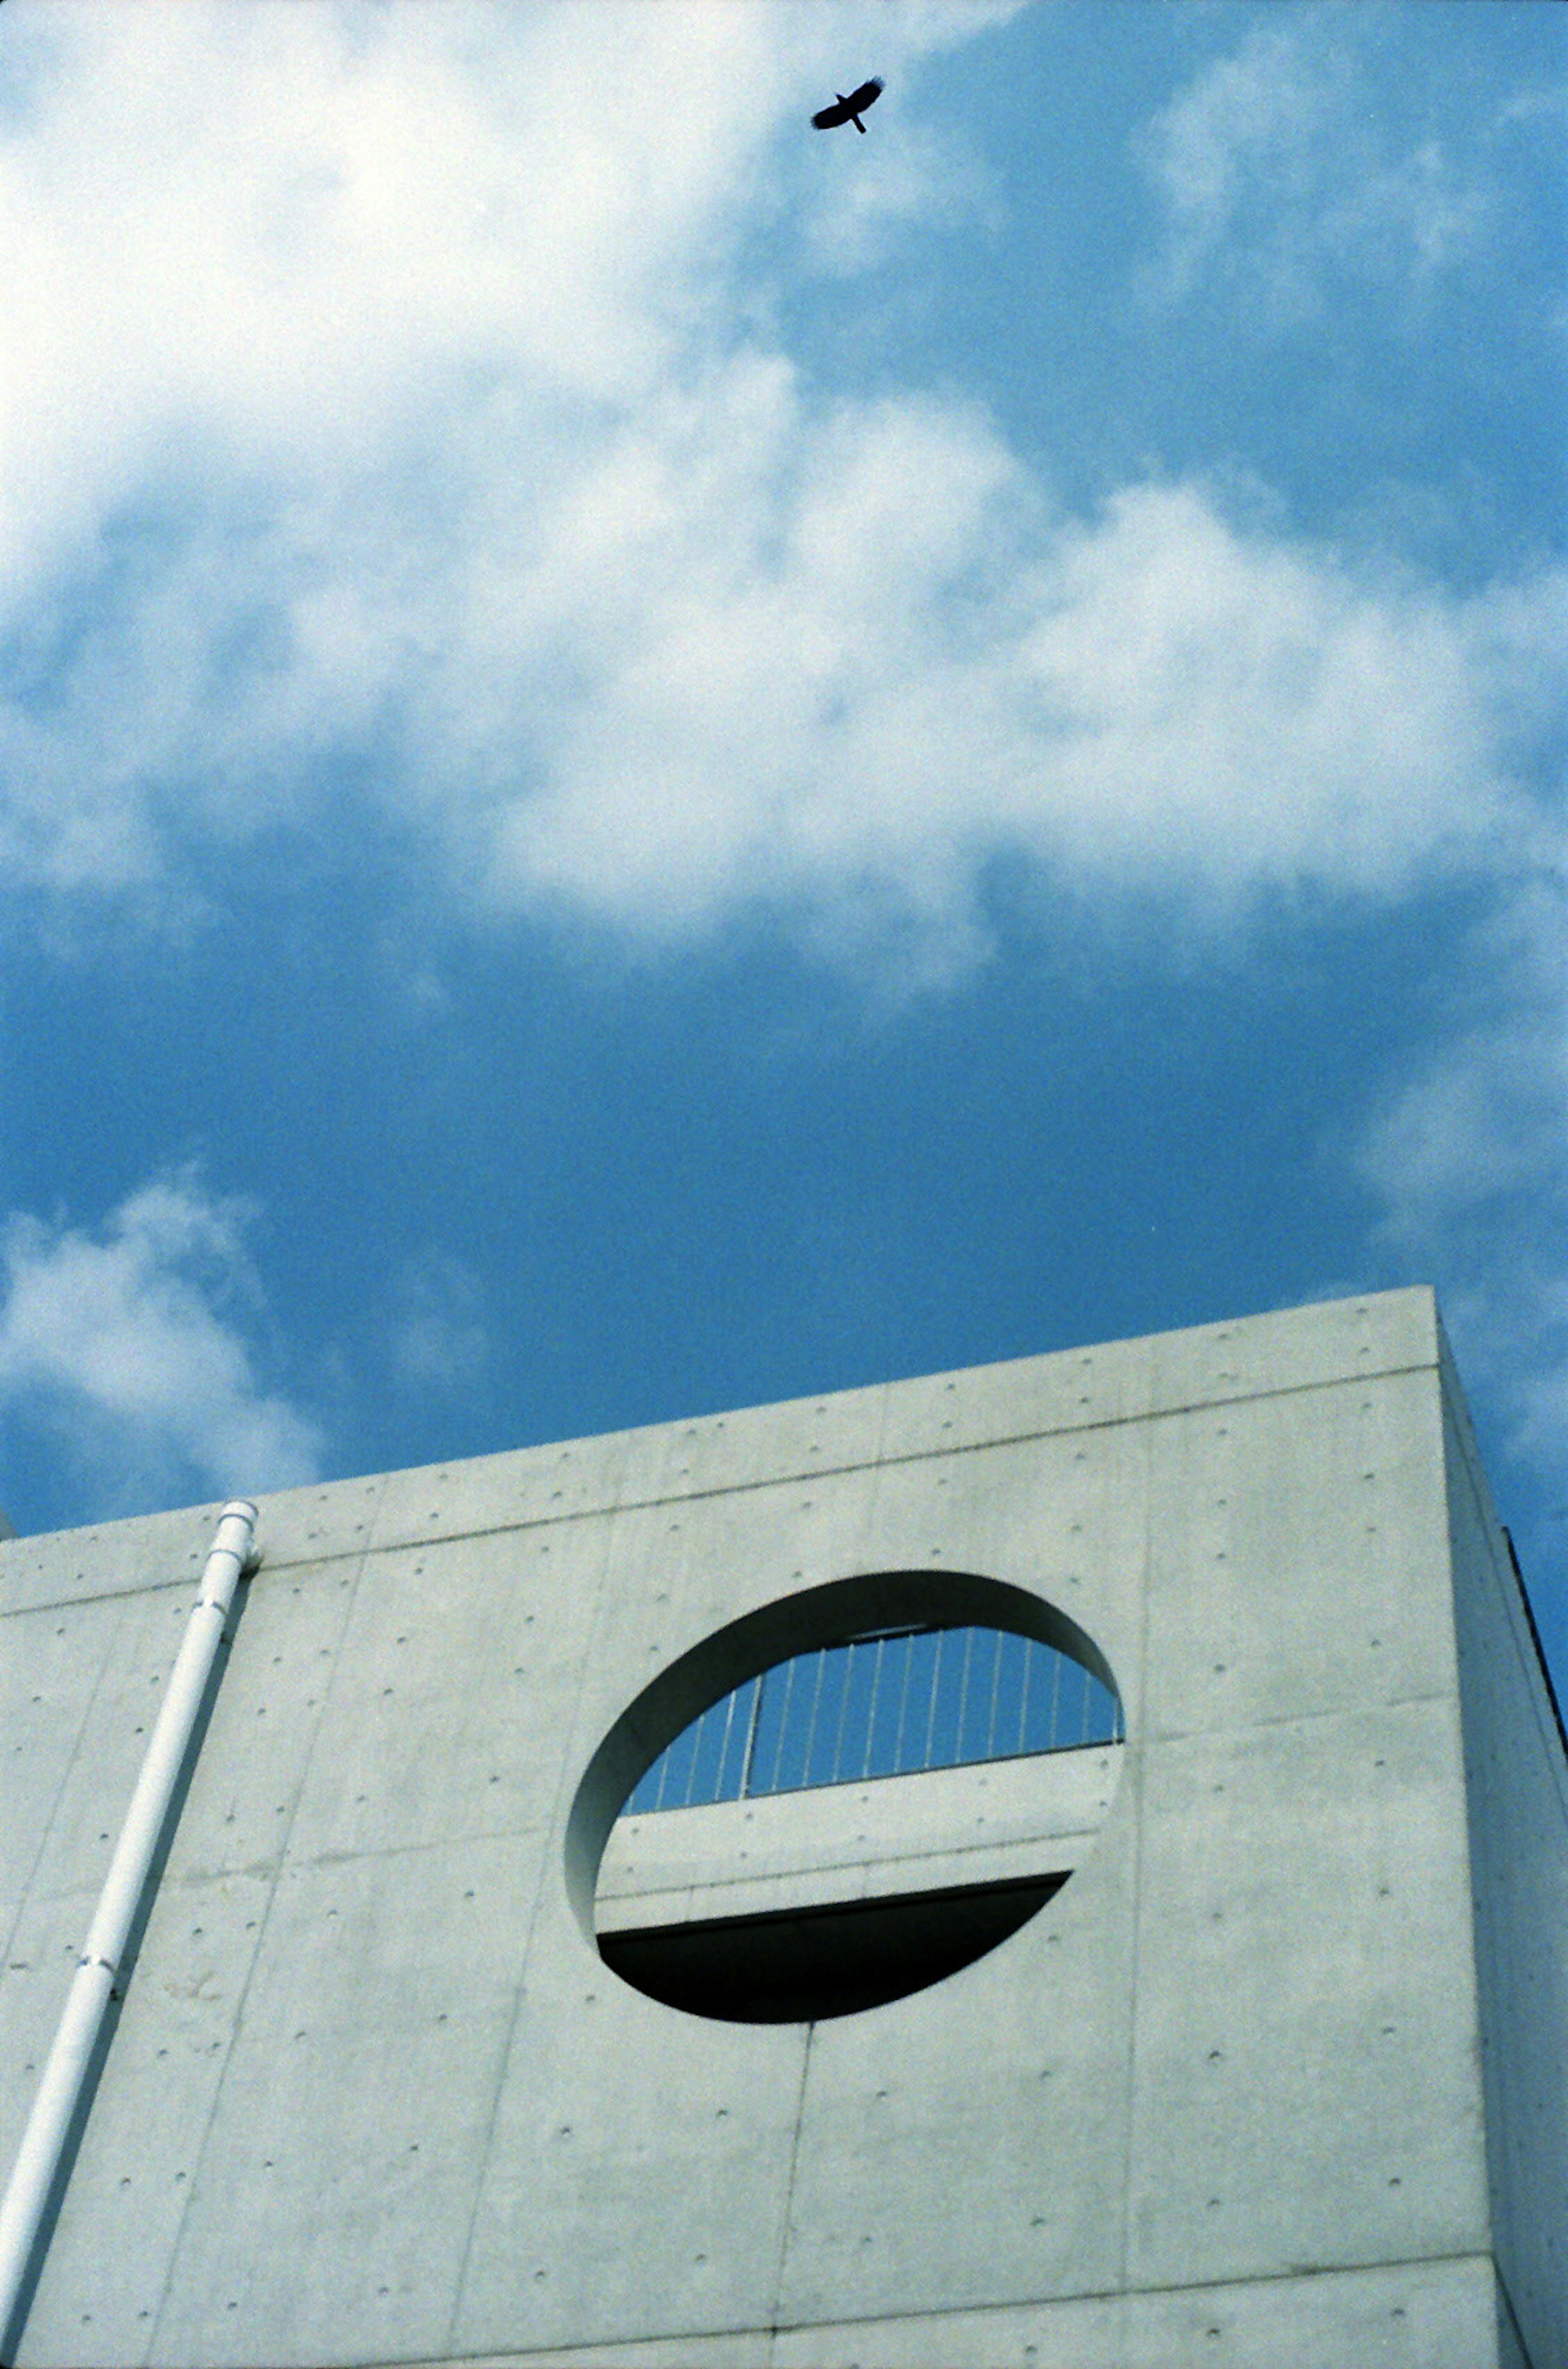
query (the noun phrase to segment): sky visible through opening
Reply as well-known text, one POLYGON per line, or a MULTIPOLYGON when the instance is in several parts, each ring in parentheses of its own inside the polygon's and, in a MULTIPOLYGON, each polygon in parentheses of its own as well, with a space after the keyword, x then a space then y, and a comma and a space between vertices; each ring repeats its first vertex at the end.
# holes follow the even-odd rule
POLYGON ((0 12, 0 235, 8 269, 0 465, 1 1505, 27 1531, 968 1366, 1413 1282, 1434 1282, 1561 1690, 1568 1692, 1568 1244, 1563 859, 1566 10, 1525 0, 1243 0, 511 5, 7 5, 0 12), (887 84, 861 134, 812 131, 812 110, 873 73, 887 84))
POLYGON ((659 1755, 628 1798, 623 1814, 635 1814, 1122 1741, 1120 1707, 1114 1693, 1081 1664, 1043 1642, 1013 1632, 967 1626, 888 1631, 795 1654, 733 1689, 700 1715, 659 1755))

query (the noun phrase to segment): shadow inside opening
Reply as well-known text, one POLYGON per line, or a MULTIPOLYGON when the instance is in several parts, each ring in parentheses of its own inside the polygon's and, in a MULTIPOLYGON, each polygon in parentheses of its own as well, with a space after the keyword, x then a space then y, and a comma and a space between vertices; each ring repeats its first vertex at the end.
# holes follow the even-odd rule
POLYGON ((598 1936, 601 1957, 624 1980, 663 2004, 716 2020, 758 2022, 811 2021, 862 2011, 929 1986, 987 1953, 1021 1928, 1067 1882, 1066 1872, 811 1907, 610 1932, 598 1936))

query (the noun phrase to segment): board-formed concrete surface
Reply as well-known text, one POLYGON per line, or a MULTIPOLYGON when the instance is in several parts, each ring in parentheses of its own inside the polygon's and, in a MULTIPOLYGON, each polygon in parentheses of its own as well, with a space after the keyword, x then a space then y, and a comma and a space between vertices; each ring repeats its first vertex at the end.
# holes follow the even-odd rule
MULTIPOLYGON (((1568 2358, 1568 1772, 1518 1593, 1427 1291, 1413 1290, 259 1500, 261 1566, 243 1594, 221 1688, 17 2353, 23 2364, 582 2363, 1076 2369, 1558 2369, 1568 2358), (612 1842, 594 1904, 601 1747, 659 1674, 759 1608, 862 1574, 947 1573, 1001 1582, 1091 1638, 1120 1690, 1127 1739, 1052 1779, 1031 1807, 1023 1763, 977 1810, 972 1770, 759 1802, 762 1860, 682 1860, 678 1812, 612 1842), (963 1852, 1013 1869, 1056 1862, 1070 1880, 1000 1947, 923 1991, 812 2025, 716 2020, 661 2006, 612 1974, 594 1943, 647 1895, 698 1917, 725 1884, 798 1885, 807 1861, 845 1898, 887 1892, 900 1855, 946 1883, 963 1852)), ((216 1506, 0 1544, 6 1811, 0 1825, 0 2163, 9 2165, 215 1523, 216 1506)))

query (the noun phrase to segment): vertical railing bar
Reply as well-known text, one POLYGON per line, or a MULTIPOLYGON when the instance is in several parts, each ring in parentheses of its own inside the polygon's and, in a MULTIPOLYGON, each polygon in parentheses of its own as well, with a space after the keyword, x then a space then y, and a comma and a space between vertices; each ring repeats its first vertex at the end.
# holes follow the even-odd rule
POLYGON ((729 1767, 734 1757, 734 1738, 737 1734, 737 1714, 741 1705, 741 1688, 733 1686, 725 1699, 725 1740, 717 1757, 717 1801, 734 1801, 734 1794, 729 1789, 729 1767))
POLYGON ((964 1757, 964 1733, 967 1715, 973 1647, 974 1631, 971 1627, 966 1629, 960 1680, 958 1714, 956 1727, 955 1765, 960 1764, 964 1757))
POLYGON ((690 1736, 692 1747, 682 1806, 691 1806, 696 1785, 704 1737, 703 1733, 707 1715, 705 1711, 687 1732, 690 1736))
POLYGON ((816 1667, 807 1727, 807 1743, 803 1771, 805 1781, 809 1785, 815 1738, 821 1694, 827 1646, 817 1649, 816 1667))
POLYGON ((993 1663, 990 1701, 988 1721, 986 1758, 996 1757, 996 1734, 1003 1636, 1001 1631, 992 1631, 992 1648, 993 1663))
POLYGON ((773 1721, 773 1762, 764 1769, 761 1755, 767 1749, 766 1740, 759 1736, 758 1789, 762 1795, 776 1791, 786 1728, 786 1718, 793 1678, 793 1663, 786 1661, 775 1674, 771 1717, 773 1721))
MULTIPOLYGON (((972 1695, 978 1716, 981 1721, 989 1719, 990 1706, 989 1695, 986 1690, 982 1665, 984 1657, 985 1632, 978 1628, 972 1631, 972 1695)), ((985 1757, 984 1753, 976 1753, 970 1749, 965 1749, 965 1765, 985 1757)))
POLYGON ((865 1720, 865 1738, 860 1772, 862 1780, 868 1777, 885 1641, 879 1636, 875 1644, 870 1699, 865 1720))
POLYGON ((720 1747, 713 1799, 716 1801, 723 1798, 738 1690, 733 1688, 726 1698, 724 1728, 720 1747))
POLYGON ((830 1782, 839 1781, 853 1677, 853 1658, 855 1645, 853 1641, 843 1646, 833 1650, 842 1653, 844 1659, 844 1675, 834 1739, 834 1750, 830 1782))
POLYGON ((948 1632, 940 1629, 936 1632, 922 1756, 918 1765, 921 1770, 931 1768, 936 1710, 940 1688, 944 1640, 948 1632))
POLYGON ((772 1782, 767 1790, 773 1792, 782 1790, 779 1782, 789 1726, 795 1677, 800 1656, 792 1656, 785 1665, 785 1680, 784 1697, 780 1711, 778 1740, 775 1748, 772 1782))
POLYGON ((738 1799, 747 1799, 751 1790, 754 1760, 761 1700, 766 1683, 766 1673, 759 1675, 746 1708, 745 1733, 741 1746, 738 1799))
POLYGON ((755 1759, 762 1700, 770 1672, 765 1671, 759 1676, 750 1708, 745 1755, 743 1762, 740 1798, 750 1798, 755 1794, 755 1759))
POLYGON ((914 1637, 910 1632, 902 1641, 904 1654, 897 1727, 894 1748, 894 1773, 902 1773, 904 1730, 907 1712, 910 1683, 912 1667, 914 1637))
POLYGON ((1024 1646, 1023 1680, 1020 1689, 1020 1702, 1015 1750, 1021 1754, 1024 1750, 1027 1719, 1027 1711, 1032 1675, 1038 1648, 1034 1639, 1026 1639, 1024 1646))

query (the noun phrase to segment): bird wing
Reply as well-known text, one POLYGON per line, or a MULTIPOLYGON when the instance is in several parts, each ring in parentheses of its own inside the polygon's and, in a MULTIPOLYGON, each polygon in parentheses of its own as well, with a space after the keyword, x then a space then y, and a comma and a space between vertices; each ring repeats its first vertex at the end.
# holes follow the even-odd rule
POLYGON ((853 114, 873 104, 881 93, 885 86, 882 77, 873 77, 859 86, 844 103, 848 111, 853 114))
POLYGON ((850 102, 841 100, 815 113, 811 120, 815 128, 824 129, 836 128, 848 121, 852 111, 850 102))

